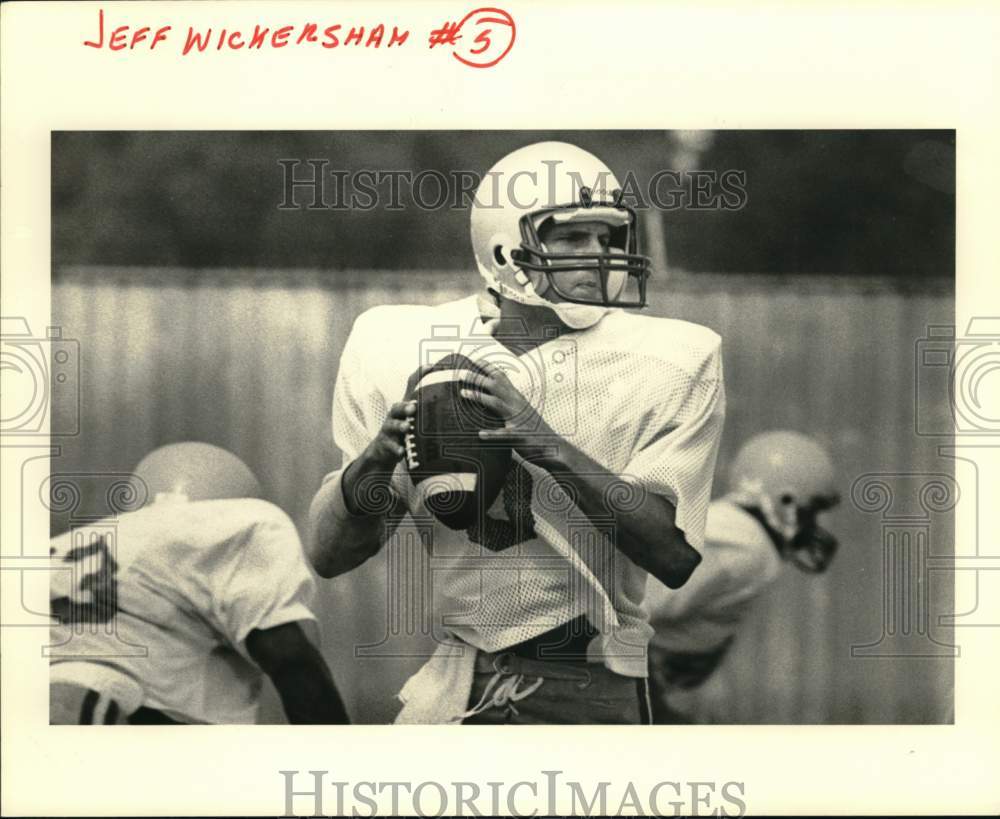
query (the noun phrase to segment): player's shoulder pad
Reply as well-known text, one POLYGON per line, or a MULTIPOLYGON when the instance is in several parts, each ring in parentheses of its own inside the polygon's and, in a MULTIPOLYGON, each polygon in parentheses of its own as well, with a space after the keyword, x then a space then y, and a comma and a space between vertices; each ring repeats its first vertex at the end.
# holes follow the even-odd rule
POLYGON ((380 345, 385 342, 388 331, 394 341, 401 337, 430 338, 437 328, 457 326, 460 333, 468 333, 475 315, 475 297, 462 299, 438 305, 418 305, 412 304, 378 305, 365 310, 356 319, 351 331, 351 339, 355 341, 378 341, 380 345))
POLYGON ((78 531, 89 529, 96 532, 104 532, 110 530, 121 530, 142 519, 144 511, 151 507, 146 507, 109 516, 75 525, 65 531, 51 537, 49 543, 49 553, 50 557, 64 554, 73 549, 78 531))
POLYGON ((705 535, 706 543, 716 547, 739 552, 743 563, 748 561, 762 569, 774 560, 777 552, 766 531, 757 519, 738 505, 724 497, 711 501, 708 511, 705 535))
POLYGON ((598 324, 602 341, 620 349, 628 349, 641 354, 655 357, 694 372, 705 370, 707 366, 716 366, 721 358, 722 339, 718 333, 708 327, 684 320, 658 317, 616 310, 598 324))
POLYGON ((242 511, 249 519, 278 525, 293 525, 292 520, 288 514, 276 504, 267 500, 255 498, 233 499, 231 502, 239 505, 242 511))
POLYGON ((266 500, 254 498, 238 498, 197 501, 198 511, 202 516, 209 516, 232 532, 257 530, 265 530, 281 532, 298 537, 298 531, 289 515, 274 503, 266 500))
POLYGON ((259 560, 304 560, 304 549, 298 529, 288 514, 274 503, 259 499, 236 499, 215 501, 219 506, 216 511, 221 515, 231 514, 234 532, 243 532, 242 537, 233 538, 233 543, 246 543, 248 539, 255 544, 254 552, 259 560))

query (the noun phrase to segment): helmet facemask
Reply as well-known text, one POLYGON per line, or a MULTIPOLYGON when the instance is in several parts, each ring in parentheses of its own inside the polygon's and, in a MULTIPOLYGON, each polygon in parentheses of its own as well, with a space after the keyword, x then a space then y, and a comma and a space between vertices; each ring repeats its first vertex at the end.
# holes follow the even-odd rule
POLYGON ((819 513, 837 505, 839 499, 835 494, 827 497, 815 497, 807 505, 796 507, 797 526, 795 534, 787 541, 782 555, 799 569, 808 573, 822 573, 828 568, 837 550, 839 544, 836 536, 820 525, 817 520, 819 513))
POLYGON ((772 538, 778 546, 783 559, 788 561, 806 573, 822 573, 828 568, 840 544, 833 534, 819 524, 817 519, 820 512, 833 508, 839 503, 839 496, 833 494, 828 496, 816 496, 801 504, 790 494, 780 499, 781 510, 774 509, 772 504, 762 503, 757 506, 772 538))
POLYGON ((646 285, 649 275, 650 259, 637 252, 637 219, 635 211, 622 203, 622 190, 614 189, 611 200, 595 200, 589 187, 581 187, 579 201, 527 213, 519 219, 521 245, 511 252, 512 260, 521 271, 541 272, 545 277, 547 287, 566 303, 605 307, 641 308, 646 305, 646 285), (555 253, 547 250, 541 235, 547 223, 567 223, 574 221, 606 222, 610 228, 609 250, 598 253, 555 253), (590 298, 563 292, 553 274, 562 271, 593 271, 599 274, 600 291, 590 298))

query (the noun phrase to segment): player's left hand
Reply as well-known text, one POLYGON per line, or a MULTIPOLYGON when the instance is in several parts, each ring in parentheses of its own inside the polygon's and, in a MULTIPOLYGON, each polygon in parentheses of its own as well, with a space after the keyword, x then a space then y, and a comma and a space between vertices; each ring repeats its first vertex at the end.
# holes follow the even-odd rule
POLYGON ((477 362, 484 372, 473 377, 461 391, 462 397, 478 402, 494 412, 506 422, 502 428, 480 430, 479 436, 482 441, 507 443, 525 459, 538 460, 551 452, 553 444, 558 443, 559 438, 541 416, 509 379, 502 369, 489 362, 477 362))

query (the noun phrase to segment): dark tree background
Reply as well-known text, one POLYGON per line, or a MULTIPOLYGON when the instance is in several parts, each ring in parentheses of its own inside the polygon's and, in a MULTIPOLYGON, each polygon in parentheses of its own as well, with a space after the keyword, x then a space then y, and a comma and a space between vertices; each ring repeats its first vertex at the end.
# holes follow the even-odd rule
MULTIPOLYGON (((404 185, 401 210, 387 210, 388 182, 380 187, 380 205, 372 209, 309 210, 309 192, 298 192, 302 208, 283 211, 283 159, 326 159, 328 170, 439 170, 447 176, 462 169, 482 175, 507 150, 541 139, 566 139, 602 156, 621 177, 630 170, 643 187, 656 171, 679 167, 683 132, 380 131, 376 132, 57 132, 52 135, 53 264, 55 275, 65 265, 142 265, 204 267, 360 269, 469 269, 472 265, 465 208, 415 208, 404 185)), ((662 221, 671 266, 691 271, 787 274, 883 275, 905 278, 953 277, 955 228, 955 136, 951 131, 718 131, 695 134, 694 168, 712 171, 745 171, 747 204, 736 211, 679 209, 664 212, 662 221)), ((436 198, 434 180, 426 185, 426 199, 436 198)))

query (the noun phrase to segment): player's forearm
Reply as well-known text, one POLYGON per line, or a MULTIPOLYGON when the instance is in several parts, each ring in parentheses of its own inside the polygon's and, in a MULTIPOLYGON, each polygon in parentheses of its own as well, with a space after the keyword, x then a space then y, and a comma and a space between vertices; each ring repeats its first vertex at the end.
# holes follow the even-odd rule
POLYGON ((279 694, 289 722, 295 724, 344 724, 350 722, 347 713, 328 667, 319 650, 306 634, 306 628, 316 629, 314 621, 287 622, 274 627, 252 630, 246 637, 247 652, 262 671, 270 678, 279 694))
POLYGON ((397 505, 390 483, 392 474, 372 462, 363 454, 346 468, 338 480, 327 481, 316 494, 310 507, 307 551, 312 565, 321 577, 330 578, 350 571, 363 563, 378 552, 394 526, 387 512, 397 505))
POLYGON ((616 547, 631 560, 670 588, 678 588, 686 582, 701 560, 701 555, 687 543, 681 530, 676 527, 674 506, 664 498, 636 487, 626 487, 621 477, 614 474, 573 446, 564 441, 559 446, 559 455, 540 463, 559 483, 570 491, 578 507, 599 526, 609 524, 614 527, 616 547), (640 498, 623 501, 624 496, 632 491, 640 492, 640 498))
POLYGON ((292 724, 350 724, 350 719, 326 665, 321 658, 302 656, 286 662, 271 670, 269 675, 279 694, 288 721, 292 724))

